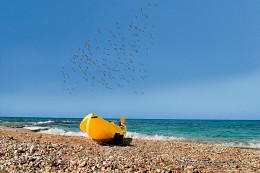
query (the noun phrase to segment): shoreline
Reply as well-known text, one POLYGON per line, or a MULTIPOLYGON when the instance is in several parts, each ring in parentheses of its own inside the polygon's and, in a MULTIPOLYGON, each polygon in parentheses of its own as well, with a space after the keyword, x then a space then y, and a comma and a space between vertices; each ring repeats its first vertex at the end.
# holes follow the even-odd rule
POLYGON ((12 128, 0 126, 0 171, 10 172, 20 170, 26 172, 30 170, 41 172, 96 172, 143 172, 147 171, 154 172, 213 172, 225 172, 229 171, 240 172, 256 172, 260 171, 260 150, 252 148, 241 148, 225 146, 219 146, 197 142, 173 140, 166 141, 139 139, 132 139, 131 145, 121 146, 117 146, 101 145, 83 136, 64 136, 51 134, 37 133, 21 128, 12 128))
MULTIPOLYGON (((260 148, 249 147, 245 146, 239 146, 225 145, 210 143, 203 141, 195 140, 181 139, 183 140, 176 139, 172 139, 166 140, 168 139, 163 140, 157 139, 148 139, 132 138, 136 140, 137 140, 160 141, 175 141, 193 143, 209 145, 224 147, 236 148, 243 149, 260 150, 260 148)), ((75 135, 63 135, 59 134, 45 133, 41 133, 41 131, 37 130, 32 130, 20 127, 19 128, 15 128, 11 127, 3 126, 0 125, 0 129, 15 130, 19 130, 21 132, 35 133, 51 135, 64 136, 68 137, 72 137, 75 135)), ((79 137, 86 137, 84 136, 76 136, 79 137)), ((88 139, 87 137, 86 139, 88 139)))

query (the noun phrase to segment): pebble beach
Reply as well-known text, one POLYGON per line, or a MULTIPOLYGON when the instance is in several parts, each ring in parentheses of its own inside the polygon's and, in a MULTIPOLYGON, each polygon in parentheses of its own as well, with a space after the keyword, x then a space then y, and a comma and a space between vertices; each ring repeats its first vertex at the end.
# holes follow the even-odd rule
POLYGON ((65 136, 36 133, 25 129, 0 127, 0 173, 5 172, 9 173, 20 172, 45 172, 56 173, 71 172, 75 173, 80 172, 168 172, 180 173, 182 172, 193 173, 232 172, 241 172, 245 173, 254 172, 260 172, 260 149, 241 148, 218 146, 202 143, 173 140, 168 141, 152 140, 134 139, 125 145, 114 146, 110 145, 101 145, 85 137, 71 136, 65 136))

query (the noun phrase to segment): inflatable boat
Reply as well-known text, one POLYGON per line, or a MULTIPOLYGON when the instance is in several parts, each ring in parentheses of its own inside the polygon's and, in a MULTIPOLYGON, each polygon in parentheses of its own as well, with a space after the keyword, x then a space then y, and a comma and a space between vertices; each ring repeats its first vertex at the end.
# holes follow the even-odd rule
POLYGON ((105 120, 99 116, 93 113, 91 113, 85 117, 80 124, 80 128, 83 132, 87 133, 89 137, 98 142, 110 142, 110 141, 114 143, 123 143, 123 140, 126 135, 126 125, 124 124, 125 120, 125 118, 123 115, 121 118, 118 125, 117 126, 114 122, 110 122, 105 120))

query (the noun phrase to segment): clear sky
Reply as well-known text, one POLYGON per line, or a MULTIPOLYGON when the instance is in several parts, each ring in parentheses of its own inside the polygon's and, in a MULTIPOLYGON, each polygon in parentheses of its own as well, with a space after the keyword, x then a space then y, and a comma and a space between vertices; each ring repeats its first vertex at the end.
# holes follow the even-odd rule
POLYGON ((260 119, 260 0, 228 0, 209 1, 205 0, 192 1, 182 0, 170 0, 150 1, 151 5, 156 3, 160 6, 152 9, 147 6, 148 1, 134 0, 77 0, 73 1, 63 0, 29 0, 25 1, 12 0, 0 2, 0 116, 42 116, 65 117, 83 117, 91 111, 105 117, 118 117, 123 114, 130 118, 172 118, 213 119, 260 119), (102 41, 97 30, 108 31, 118 22, 123 26, 127 26, 141 7, 149 16, 149 20, 155 25, 154 36, 154 44, 149 51, 149 55, 139 57, 145 65, 148 71, 147 80, 133 83, 133 87, 144 91, 144 95, 132 93, 131 87, 123 89, 115 88, 112 92, 101 88, 93 92, 89 85, 78 87, 72 95, 65 92, 61 74, 61 67, 70 65, 69 60, 79 48, 83 46, 86 40, 98 38, 102 41))

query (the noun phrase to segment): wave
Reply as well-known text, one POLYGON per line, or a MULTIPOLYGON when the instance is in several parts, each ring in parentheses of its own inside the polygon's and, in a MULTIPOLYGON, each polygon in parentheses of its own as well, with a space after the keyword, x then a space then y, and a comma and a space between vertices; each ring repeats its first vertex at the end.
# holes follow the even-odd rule
MULTIPOLYGON (((188 141, 201 142, 211 144, 218 146, 236 147, 243 148, 252 148, 259 149, 260 147, 260 140, 239 141, 227 141, 207 140, 199 140, 189 139, 181 137, 168 136, 160 135, 151 135, 134 132, 127 132, 126 138, 141 139, 149 140, 168 141, 175 140, 184 141, 188 141)), ((35 129, 33 130, 38 130, 39 128, 40 132, 38 133, 53 134, 65 136, 81 136, 88 137, 88 135, 87 134, 80 131, 67 131, 62 129, 56 128, 51 128, 47 130, 45 129, 49 127, 43 127, 32 126, 28 127, 23 127, 30 130, 35 129)))
POLYGON ((49 121, 44 121, 40 122, 42 121, 34 123, 34 125, 48 124, 54 123, 54 121, 48 120, 49 121))
POLYGON ((22 128, 27 129, 32 131, 36 131, 49 129, 49 127, 35 126, 26 126, 22 128))
POLYGON ((87 137, 89 136, 85 133, 78 131, 79 132, 71 131, 66 131, 62 129, 56 128, 49 128, 51 129, 40 131, 39 133, 51 134, 55 134, 65 136, 82 136, 87 137))
MULTIPOLYGON (((238 141, 231 141, 227 142, 223 141, 223 142, 216 141, 215 145, 221 146, 234 147, 245 148, 260 149, 260 140, 250 140, 248 141, 242 141, 244 142, 238 141)), ((211 141, 210 143, 212 143, 211 141)))
POLYGON ((154 140, 185 140, 185 138, 179 137, 170 136, 158 135, 150 135, 134 132, 127 132, 127 133, 126 137, 129 138, 139 139, 154 140))
POLYGON ((260 140, 256 140, 240 141, 224 141, 208 140, 210 141, 203 140, 189 139, 181 137, 168 136, 160 135, 150 135, 134 132, 127 132, 127 133, 126 137, 129 138, 139 139, 152 140, 166 141, 175 140, 190 141, 197 142, 201 142, 215 145, 220 146, 234 147, 245 148, 260 149, 260 140))
POLYGON ((76 121, 72 121, 66 120, 62 121, 58 120, 53 121, 51 120, 47 120, 49 121, 45 121, 35 122, 34 125, 50 124, 74 124, 79 122, 76 121))
POLYGON ((73 121, 65 120, 67 121, 63 121, 61 122, 68 123, 75 123, 77 121, 73 121))
MULTIPOLYGON (((156 135, 150 135, 144 134, 133 132, 127 132, 127 133, 126 137, 129 138, 139 139, 154 140, 184 140, 184 138, 170 136, 156 135)), ((51 128, 47 130, 40 131, 40 133, 53 134, 61 135, 66 136, 83 136, 87 137, 89 136, 85 133, 78 131, 79 132, 71 131, 66 131, 62 129, 56 128, 51 128)))

